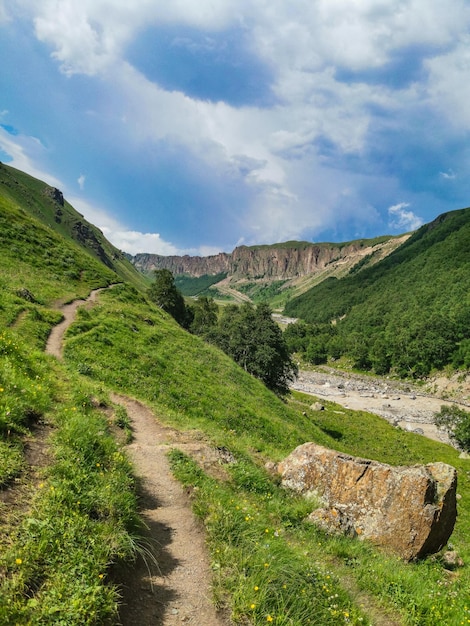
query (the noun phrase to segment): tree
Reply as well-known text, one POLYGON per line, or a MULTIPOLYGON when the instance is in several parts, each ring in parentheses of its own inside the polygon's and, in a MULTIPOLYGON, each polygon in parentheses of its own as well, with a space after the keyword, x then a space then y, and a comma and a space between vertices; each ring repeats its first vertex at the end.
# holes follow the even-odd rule
POLYGON ((456 442, 459 447, 465 451, 470 452, 470 413, 454 405, 442 405, 440 411, 434 417, 434 422, 438 427, 447 429, 450 438, 456 442))
POLYGON ((225 308, 217 326, 210 335, 210 339, 247 371, 264 382, 267 387, 280 395, 286 394, 289 389, 289 384, 295 377, 297 373, 297 368, 290 356, 289 351, 281 330, 272 317, 272 312, 269 306, 263 303, 256 308, 248 302, 240 306, 229 306, 225 308))
POLYGON ((218 314, 218 307, 212 298, 205 296, 199 296, 190 307, 193 313, 193 319, 190 326, 190 331, 195 334, 204 335, 217 324, 218 314))
POLYGON ((306 360, 310 363, 317 365, 322 364, 327 362, 328 356, 326 345, 327 337, 320 335, 312 336, 306 350, 305 355, 306 360))
POLYGON ((181 326, 187 329, 192 320, 190 313, 186 308, 183 296, 175 286, 173 274, 167 269, 154 270, 154 281, 148 289, 148 297, 166 312, 170 314, 181 326))

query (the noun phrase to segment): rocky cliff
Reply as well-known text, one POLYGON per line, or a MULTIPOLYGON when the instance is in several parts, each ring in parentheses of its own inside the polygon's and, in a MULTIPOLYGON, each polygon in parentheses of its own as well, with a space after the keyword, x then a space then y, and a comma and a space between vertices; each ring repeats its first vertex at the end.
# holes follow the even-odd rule
POLYGON ((358 240, 344 244, 297 242, 288 242, 281 244, 261 246, 242 246, 235 248, 233 252, 204 257, 190 256, 164 256, 149 254, 139 254, 131 259, 135 267, 144 273, 149 273, 156 269, 168 269, 175 275, 184 274, 195 277, 225 273, 234 278, 291 279, 315 273, 333 263, 353 265, 368 255, 384 256, 403 241, 393 238, 383 238, 379 240, 358 240))
POLYGON ((231 255, 226 253, 218 253, 220 254, 205 257, 191 256, 187 255, 183 256, 164 256, 153 254, 142 253, 130 258, 131 261, 137 269, 145 274, 148 274, 155 270, 162 269, 168 269, 175 275, 181 275, 183 274, 196 277, 207 275, 215 275, 229 272, 231 255))

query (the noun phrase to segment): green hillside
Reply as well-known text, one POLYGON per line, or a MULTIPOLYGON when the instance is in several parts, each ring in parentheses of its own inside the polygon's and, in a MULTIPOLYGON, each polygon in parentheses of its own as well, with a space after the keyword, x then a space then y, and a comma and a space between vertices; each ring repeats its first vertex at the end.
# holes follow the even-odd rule
POLYGON ((134 268, 123 253, 111 244, 97 227, 91 224, 64 199, 60 191, 29 175, 0 162, 0 198, 2 202, 2 207, 20 207, 32 217, 36 218, 56 233, 66 239, 74 242, 117 274, 120 279, 129 282, 138 288, 143 289, 148 286, 147 280, 138 272, 134 268))
POLYGON ((353 356, 361 367, 373 367, 382 374, 392 367, 404 374, 427 375, 432 368, 441 369, 450 362, 457 366, 470 367, 470 208, 443 214, 431 223, 423 226, 401 246, 376 265, 354 272, 341 279, 328 279, 286 305, 284 313, 314 324, 328 324, 334 320, 335 348, 353 356))
MULTIPOLYGON (((264 469, 265 462, 278 460, 307 439, 348 453, 396 464, 410 464, 444 460, 459 470, 459 518, 451 541, 466 564, 470 558, 470 489, 468 461, 459 457, 458 450, 394 428, 378 417, 325 403, 325 411, 314 410, 311 397, 295 393, 284 402, 213 346, 183 330, 122 275, 70 234, 49 223, 54 206, 43 200, 44 185, 19 176, 14 193, 9 185, 0 185, 0 585, 0 624, 77 626, 117 624, 121 582, 116 564, 132 569, 137 551, 152 549, 143 541, 134 471, 126 458, 126 443, 131 435, 128 417, 110 401, 111 390, 137 398, 151 407, 160 421, 234 459, 217 479, 207 474, 194 460, 175 450, 170 457, 176 476, 190 489, 195 511, 206 528, 216 605, 226 607, 232 623, 335 626, 339 624, 412 624, 418 626, 453 626, 470 619, 468 566, 449 574, 438 557, 408 564, 365 543, 346 537, 329 536, 303 520, 315 504, 290 495, 264 469), (93 307, 82 307, 66 336, 63 362, 44 354, 43 348, 51 327, 62 318, 55 305, 87 296, 93 288, 112 286, 102 291, 93 307), (43 453, 31 456, 35 444, 43 453)), ((102 250, 113 250, 104 240, 102 250)))

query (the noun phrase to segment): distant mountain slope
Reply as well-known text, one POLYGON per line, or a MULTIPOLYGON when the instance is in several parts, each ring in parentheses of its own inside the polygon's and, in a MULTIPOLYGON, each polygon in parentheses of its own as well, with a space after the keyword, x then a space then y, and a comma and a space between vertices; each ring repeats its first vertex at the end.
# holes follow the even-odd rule
POLYGON ((287 304, 285 310, 286 314, 300 317, 310 322, 327 322, 345 315, 355 315, 369 317, 377 307, 390 311, 406 313, 412 302, 419 301, 424 314, 429 305, 444 312, 468 301, 470 290, 470 208, 443 214, 432 222, 423 226, 398 248, 380 262, 357 273, 353 273, 339 280, 332 278, 318 285, 287 304))
POLYGON ((65 238, 73 241, 90 254, 116 273, 119 278, 129 281, 135 286, 141 289, 146 288, 147 282, 141 273, 137 272, 123 253, 112 245, 98 228, 90 223, 65 200, 61 191, 10 166, 0 163, 0 198, 4 198, 28 213, 65 238))
POLYGON ((394 239, 388 235, 375 239, 364 239, 342 243, 314 243, 299 241, 291 241, 270 245, 248 246, 240 246, 234 249, 232 253, 220 253, 216 255, 204 257, 192 256, 165 256, 150 254, 139 254, 132 258, 133 263, 141 272, 148 273, 155 269, 168 269, 175 275, 187 275, 199 278, 204 275, 227 274, 234 279, 255 279, 259 278, 275 280, 284 279, 291 279, 311 274, 322 269, 327 265, 336 262, 356 262, 371 252, 381 250, 385 244, 394 239))
POLYGON ((276 309, 281 310, 287 300, 302 293, 313 285, 331 276, 339 277, 345 275, 354 266, 364 268, 377 262, 389 254, 410 236, 406 234, 398 237, 385 236, 374 239, 364 239, 341 243, 313 243, 301 241, 291 241, 269 245, 236 247, 231 254, 223 253, 206 257, 188 256, 164 256, 149 254, 139 254, 130 258, 135 267, 145 274, 150 276, 153 270, 168 269, 175 275, 177 284, 183 295, 191 296, 203 294, 236 300, 269 301, 276 309))
POLYGON ((343 353, 353 357, 358 367, 367 368, 372 367, 381 374, 392 368, 404 375, 408 373, 417 376, 427 375, 432 368, 441 369, 450 363, 463 368, 470 366, 470 208, 444 213, 432 222, 421 227, 400 247, 387 257, 375 265, 340 279, 330 278, 287 303, 284 314, 312 323, 333 323, 343 353))

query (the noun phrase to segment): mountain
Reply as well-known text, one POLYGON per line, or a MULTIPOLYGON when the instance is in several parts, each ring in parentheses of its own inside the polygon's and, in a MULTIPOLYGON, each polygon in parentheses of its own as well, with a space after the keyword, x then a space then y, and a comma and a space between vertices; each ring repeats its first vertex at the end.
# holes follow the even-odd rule
MULTIPOLYGON (((66 624, 70 626, 125 623, 117 613, 130 579, 142 589, 169 564, 166 543, 182 544, 171 522, 159 523, 149 523, 148 511, 136 510, 152 504, 152 514, 161 507, 158 498, 147 498, 146 477, 129 463, 125 442, 131 434, 132 416, 117 400, 126 396, 135 407, 149 406, 162 431, 156 446, 132 445, 135 455, 163 457, 169 447, 171 468, 183 484, 208 539, 214 596, 222 613, 245 623, 281 623, 287 614, 292 623, 302 624, 311 619, 321 624, 412 623, 436 626, 459 623, 468 615, 469 568, 459 565, 470 561, 469 464, 455 449, 394 427, 382 418, 323 401, 321 411, 308 395, 297 393, 283 401, 219 350, 185 331, 125 279, 126 271, 136 286, 141 279, 134 268, 112 255, 120 253, 62 199, 59 191, 2 165, 0 192, 0 581, 0 624, 66 624), (317 503, 293 496, 265 471, 307 440, 336 449, 345 457, 353 455, 401 466, 442 461, 454 465, 459 473, 459 514, 452 540, 453 550, 422 563, 404 563, 359 538, 331 536, 305 520, 317 503), (89 296, 90 290, 115 284, 97 295, 96 303, 81 307, 66 334, 62 361, 42 351, 52 327, 61 321, 60 304, 89 296), (453 557, 452 574, 446 572, 445 555, 453 557), (141 560, 146 565, 142 579, 134 565, 141 560)), ((127 622, 141 623, 140 616, 170 611, 174 602, 156 585, 154 593, 138 598, 139 608, 127 622)), ((430 250, 448 240, 439 224, 429 234, 437 237, 430 250)), ((465 253, 454 236, 456 258, 465 253)))
POLYGON ((459 366, 470 367, 470 208, 444 213, 430 223, 422 226, 406 242, 377 264, 339 279, 329 278, 286 304, 285 313, 310 323, 333 324, 343 352, 354 356, 357 366, 367 368, 372 366, 377 372, 384 373, 392 368, 404 375, 426 376, 433 368, 441 369, 449 363, 459 366))
POLYGON ((312 274, 321 270, 333 263, 340 265, 350 265, 372 253, 378 254, 386 248, 394 247, 392 242, 401 243, 399 238, 385 236, 377 239, 364 239, 343 243, 321 243, 317 244, 299 241, 290 241, 273 245, 241 246, 234 249, 232 253, 220 253, 216 255, 204 257, 192 256, 164 256, 152 254, 137 254, 131 259, 134 266, 144 273, 150 273, 156 269, 168 269, 175 275, 188 275, 194 277, 224 273, 235 279, 291 279, 312 274))
POLYGON ((100 230, 89 222, 67 202, 61 191, 21 171, 0 162, 0 197, 11 205, 19 207, 64 238, 72 241, 89 254, 101 262, 116 274, 116 279, 127 280, 140 289, 146 288, 148 282, 142 274, 136 271, 123 252, 119 250, 108 241, 100 230))
POLYGON ((152 271, 160 269, 169 269, 174 275, 178 286, 184 295, 195 295, 205 292, 212 282, 212 294, 223 293, 234 295, 238 291, 255 300, 265 299, 269 291, 270 299, 278 295, 278 300, 282 301, 294 294, 300 293, 313 284, 330 276, 342 276, 358 263, 364 267, 375 263, 389 254, 407 239, 409 235, 397 237, 385 236, 374 239, 363 239, 341 243, 313 243, 302 241, 290 241, 271 245, 241 246, 234 249, 232 253, 220 253, 216 255, 204 257, 192 256, 163 256, 151 254, 139 254, 130 258, 134 266, 144 274, 151 275, 152 271))
POLYGON ((382 304, 384 309, 399 309, 404 312, 409 311, 410 301, 419 301, 424 312, 429 305, 445 312, 458 303, 464 306, 469 306, 470 279, 470 208, 442 214, 431 223, 422 226, 405 242, 384 259, 372 266, 361 269, 360 273, 353 272, 338 280, 333 278, 311 289, 297 298, 291 300, 286 307, 286 313, 298 316, 310 322, 327 322, 352 313, 360 317, 367 317, 371 307, 382 304))

